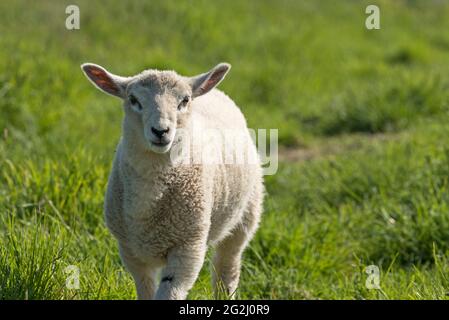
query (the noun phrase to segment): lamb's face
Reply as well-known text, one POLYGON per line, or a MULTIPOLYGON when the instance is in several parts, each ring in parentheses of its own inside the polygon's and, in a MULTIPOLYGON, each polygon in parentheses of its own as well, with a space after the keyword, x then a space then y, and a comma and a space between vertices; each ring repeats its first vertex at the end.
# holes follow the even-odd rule
POLYGON ((183 77, 172 71, 147 70, 133 77, 122 77, 110 73, 102 67, 91 63, 86 63, 81 66, 88 79, 98 88, 106 93, 123 99, 128 124, 127 129, 138 133, 138 140, 143 142, 148 149, 157 153, 165 153, 169 151, 175 139, 177 130, 189 117, 191 100, 208 92, 218 85, 230 69, 230 65, 225 63, 219 64, 209 71, 194 77, 183 77))
POLYGON ((182 125, 190 113, 190 103, 192 99, 192 89, 185 80, 174 72, 161 71, 149 71, 144 73, 135 80, 130 82, 126 89, 125 110, 134 127, 142 135, 141 139, 151 151, 158 153, 165 153, 169 151, 172 146, 178 127, 182 125))

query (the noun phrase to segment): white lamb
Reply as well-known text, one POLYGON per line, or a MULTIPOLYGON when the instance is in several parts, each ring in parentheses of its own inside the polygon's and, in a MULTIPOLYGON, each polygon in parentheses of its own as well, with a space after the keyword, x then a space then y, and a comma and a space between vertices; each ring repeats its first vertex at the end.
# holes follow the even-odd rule
POLYGON ((147 70, 135 76, 123 77, 113 75, 100 66, 87 63, 82 65, 82 70, 97 88, 107 93, 123 99, 125 116, 122 124, 123 134, 118 145, 105 199, 105 216, 106 224, 118 241, 121 259, 134 278, 138 299, 185 299, 196 279, 203 264, 208 245, 213 245, 216 249, 212 271, 216 296, 223 289, 232 298, 238 286, 242 253, 257 229, 261 214, 264 190, 262 170, 256 149, 241 111, 227 95, 215 88, 231 68, 229 64, 221 63, 206 73, 193 77, 183 77, 172 71, 147 70), (241 153, 241 146, 248 146, 246 162, 227 163, 224 157, 217 157, 215 162, 209 162, 198 156, 205 144, 211 144, 217 151, 241 153), (242 139, 233 144, 218 142, 210 137, 208 128, 223 133, 235 132, 242 139), (204 135, 199 143, 186 144, 186 137, 195 138, 204 135), (178 161, 185 150, 190 162, 178 161), (158 286, 157 272, 161 269, 161 279, 158 286))

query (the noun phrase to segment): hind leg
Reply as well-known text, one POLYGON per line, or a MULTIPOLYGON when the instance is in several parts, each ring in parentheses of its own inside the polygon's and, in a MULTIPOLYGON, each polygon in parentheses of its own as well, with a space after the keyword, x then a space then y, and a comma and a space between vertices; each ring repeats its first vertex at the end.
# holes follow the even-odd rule
POLYGON ((261 212, 261 205, 258 203, 250 203, 250 207, 243 219, 242 223, 235 228, 229 236, 228 236, 217 245, 213 265, 212 275, 215 297, 219 299, 222 293, 231 298, 235 298, 235 294, 239 281, 242 255, 244 250, 253 236, 258 226, 261 212))

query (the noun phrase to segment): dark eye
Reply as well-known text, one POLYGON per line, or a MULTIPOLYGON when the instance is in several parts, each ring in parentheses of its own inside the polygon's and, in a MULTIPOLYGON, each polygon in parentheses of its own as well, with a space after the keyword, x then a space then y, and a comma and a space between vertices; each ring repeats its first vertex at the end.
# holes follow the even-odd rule
POLYGON ((142 110, 142 106, 141 105, 135 96, 131 95, 130 97, 129 95, 129 100, 132 105, 136 106, 138 110, 142 110))
POLYGON ((190 99, 190 97, 189 96, 185 96, 182 100, 178 106, 178 110, 180 110, 184 107, 186 106, 190 99))

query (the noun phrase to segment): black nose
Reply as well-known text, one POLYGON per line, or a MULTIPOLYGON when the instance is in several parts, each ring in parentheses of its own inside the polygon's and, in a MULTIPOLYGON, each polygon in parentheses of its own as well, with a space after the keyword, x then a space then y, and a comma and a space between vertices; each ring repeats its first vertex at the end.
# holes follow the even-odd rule
POLYGON ((159 138, 162 138, 164 134, 168 133, 169 132, 169 128, 168 128, 164 130, 160 130, 156 129, 153 127, 152 126, 151 130, 153 134, 159 138))

